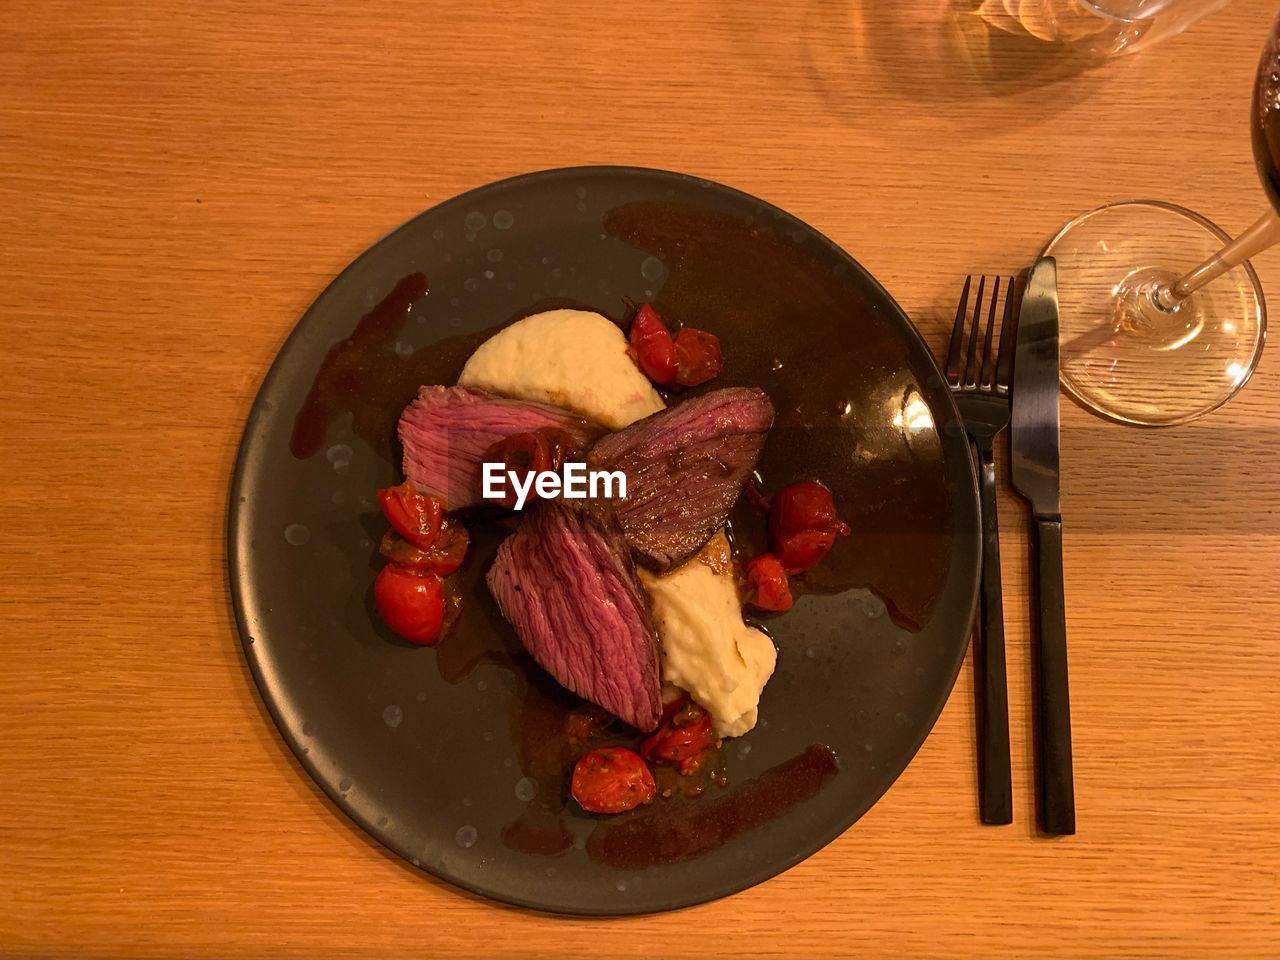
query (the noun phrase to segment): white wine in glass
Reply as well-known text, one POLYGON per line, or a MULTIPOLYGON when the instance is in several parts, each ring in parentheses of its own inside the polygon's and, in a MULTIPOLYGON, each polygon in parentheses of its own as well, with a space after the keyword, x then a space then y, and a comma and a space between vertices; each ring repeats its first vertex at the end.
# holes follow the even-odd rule
POLYGON ((1161 40, 1181 32, 1200 19, 1226 5, 1227 0, 975 0, 957 0, 962 6, 996 30, 1029 37, 1039 41, 1069 46, 1073 51, 1096 57, 1107 57, 1138 52, 1161 40))

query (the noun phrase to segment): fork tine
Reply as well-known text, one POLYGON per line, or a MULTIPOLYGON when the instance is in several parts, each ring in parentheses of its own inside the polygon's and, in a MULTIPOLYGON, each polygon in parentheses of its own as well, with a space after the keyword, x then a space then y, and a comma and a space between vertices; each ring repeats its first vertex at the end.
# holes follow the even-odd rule
POLYGON ((972 276, 966 276, 954 323, 945 368, 948 381, 951 385, 959 385, 964 371, 960 368, 962 340, 967 316, 967 308, 972 276))
POLYGON ((992 350, 994 327, 998 302, 1001 288, 1001 278, 997 276, 993 278, 992 293, 990 300, 982 353, 982 358, 977 377, 979 386, 983 388, 991 387, 993 381, 995 361, 992 350))
POLYGON ((975 386, 980 373, 975 366, 977 341, 980 333, 981 319, 981 313, 984 297, 986 275, 980 275, 978 288, 973 310, 973 323, 970 331, 967 360, 965 367, 964 386, 975 386))
POLYGON ((1007 279, 1006 299, 998 344, 994 386, 998 389, 1008 389, 1011 385, 1011 378, 1014 355, 1014 340, 1017 324, 1015 310, 1015 305, 1017 290, 1017 277, 1012 276, 1007 279))

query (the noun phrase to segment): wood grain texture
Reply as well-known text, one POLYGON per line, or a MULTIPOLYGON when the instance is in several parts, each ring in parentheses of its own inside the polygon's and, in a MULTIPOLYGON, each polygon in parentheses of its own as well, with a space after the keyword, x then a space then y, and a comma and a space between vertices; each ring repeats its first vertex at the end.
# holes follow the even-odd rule
MULTIPOLYGON (((0 480, 0 955, 49 957, 458 956, 1264 957, 1280 951, 1277 741, 1280 737, 1280 433, 1280 382, 1271 356, 1236 402, 1191 427, 1150 433, 1107 425, 1064 403, 1066 566, 1080 835, 1052 842, 1032 836, 1024 518, 1018 502, 1002 502, 1017 824, 996 830, 977 823, 971 668, 914 763, 882 801, 840 840, 779 878, 735 897, 680 913, 606 923, 551 918, 483 902, 407 869, 350 825, 313 787, 278 739, 246 672, 229 607, 224 546, 225 499, 236 443, 255 389, 294 321, 337 270, 395 224, 458 191, 525 170, 590 162, 631 163, 692 171, 778 203, 833 237, 886 283, 936 347, 943 342, 962 274, 1022 266, 1063 220, 1109 199, 1149 195, 1193 206, 1234 232, 1250 224, 1264 201, 1251 162, 1246 112, 1254 64, 1275 4, 1242 0, 1152 53, 1085 71, 1040 52, 994 43, 974 67, 926 25, 943 0, 617 3, 210 3, 8 0, 0 21, 0 447, 7 454, 0 480)), ((1280 252, 1256 263, 1266 288, 1280 290, 1280 252)))

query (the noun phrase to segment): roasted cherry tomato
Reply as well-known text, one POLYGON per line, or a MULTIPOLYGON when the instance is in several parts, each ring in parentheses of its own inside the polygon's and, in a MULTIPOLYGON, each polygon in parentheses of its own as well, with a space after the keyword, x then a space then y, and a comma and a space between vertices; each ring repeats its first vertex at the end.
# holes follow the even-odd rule
POLYGON ((771 500, 770 531, 772 535, 785 535, 808 530, 817 530, 849 534, 849 528, 838 518, 830 490, 821 483, 814 481, 801 481, 787 486, 778 491, 771 500))
POLYGON ((710 714, 690 699, 686 698, 669 706, 664 712, 664 719, 658 730, 643 741, 640 748, 641 757, 648 760, 662 760, 677 766, 681 774, 692 774, 700 766, 705 752, 715 741, 710 714))
POLYGON ((835 541, 835 533, 820 531, 802 531, 775 539, 774 545, 778 558, 789 573, 798 573, 808 570, 817 565, 830 549, 835 541))
POLYGON ((836 535, 847 536, 851 530, 837 515, 830 491, 823 485, 814 481, 803 481, 788 485, 773 495, 770 506, 769 527, 771 549, 789 573, 795 573, 809 569, 818 563, 833 545, 836 535))
POLYGON ((428 551, 418 548, 392 531, 387 531, 381 540, 379 551, 386 559, 417 572, 431 572, 443 577, 455 571, 462 563, 469 545, 469 538, 466 528, 456 521, 446 520, 434 545, 428 551))
MULTIPOLYGON (((507 437, 492 446, 486 454, 484 462, 498 462, 503 464, 504 473, 515 472, 523 482, 528 473, 538 473, 546 471, 559 472, 567 461, 571 460, 578 452, 578 446, 573 436, 566 431, 553 427, 544 427, 532 432, 518 434, 507 437)), ((509 481, 506 485, 506 493, 501 501, 494 501, 513 509, 517 501, 517 496, 509 481)), ((536 491, 531 486, 528 496, 536 499, 536 491)))
POLYGON ((416 547, 426 550, 432 547, 440 531, 445 506, 438 498, 420 493, 407 481, 399 485, 377 491, 377 496, 384 515, 398 533, 416 547))
POLYGON ((629 339, 631 352, 637 364, 649 379, 662 386, 670 386, 676 383, 678 368, 676 342, 657 312, 647 303, 638 309, 632 322, 629 339))
MULTIPOLYGON (((530 473, 538 473, 554 469, 552 446, 545 432, 535 431, 508 436, 494 444, 486 454, 483 462, 495 462, 503 464, 505 491, 503 499, 493 501, 513 510, 517 501, 517 495, 507 473, 513 473, 520 477, 522 483, 530 473)), ((532 486, 529 494, 530 498, 535 496, 532 486)))
POLYGON ((545 438, 547 442, 550 461, 550 469, 557 472, 561 470, 565 463, 574 458, 578 451, 578 446, 573 436, 563 430, 553 427, 545 427, 538 429, 537 433, 545 438))
POLYGON ((746 564, 747 603, 759 609, 773 611, 784 611, 792 607, 793 601, 786 570, 779 558, 768 552, 757 556, 746 564))
POLYGON ((718 376, 724 367, 718 338, 709 332, 684 326, 675 337, 675 351, 677 363, 676 383, 686 386, 694 386, 705 383, 718 376))
POLYGON ((591 813, 610 814, 625 812, 652 800, 656 792, 656 785, 652 774, 642 758, 631 750, 617 747, 606 747, 591 751, 579 759, 573 770, 570 793, 583 809, 591 813))
POLYGON ((374 582, 374 596, 377 609, 384 623, 397 634, 407 640, 421 645, 434 645, 441 632, 445 610, 443 583, 438 575, 431 573, 418 573, 408 568, 392 563, 382 568, 374 582))
POLYGON ((505 465, 506 469, 519 473, 530 472, 540 472, 552 469, 552 458, 551 447, 545 434, 538 431, 512 435, 497 443, 492 450, 505 465))

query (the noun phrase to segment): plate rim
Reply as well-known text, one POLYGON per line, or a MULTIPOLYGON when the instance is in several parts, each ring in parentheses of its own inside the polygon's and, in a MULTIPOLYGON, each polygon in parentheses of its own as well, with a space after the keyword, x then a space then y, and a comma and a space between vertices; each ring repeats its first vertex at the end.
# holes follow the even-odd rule
POLYGON ((288 335, 280 344, 254 396, 237 447, 227 498, 226 539, 227 579, 240 645, 260 700, 295 759, 338 810, 380 846, 401 858, 405 864, 457 889, 500 903, 555 916, 603 918, 646 915, 682 910, 737 894, 781 875, 843 836, 896 784, 932 732, 953 691, 970 645, 970 635, 978 605, 981 570, 980 506, 976 470, 964 436, 948 437, 947 424, 962 421, 933 352, 908 314, 882 284, 859 261, 820 230, 786 210, 745 191, 705 177, 665 169, 632 165, 595 164, 532 170, 476 186, 427 207, 378 237, 336 274, 293 323, 288 335), (731 880, 678 905, 629 908, 623 902, 612 908, 553 906, 452 876, 419 861, 352 806, 297 741, 278 701, 278 681, 257 648, 248 613, 252 591, 246 584, 249 531, 240 500, 250 465, 257 459, 253 429, 262 414, 262 400, 283 369, 283 358, 301 334, 306 321, 348 275, 377 254, 391 239, 421 220, 496 189, 577 176, 598 176, 603 174, 664 178, 719 191, 757 206, 799 226, 821 242, 888 303, 910 341, 926 357, 929 371, 942 385, 949 418, 937 426, 945 465, 951 460, 945 449, 963 443, 968 470, 961 470, 962 481, 949 491, 954 504, 952 552, 947 581, 971 567, 964 642, 960 643, 937 705, 886 786, 833 831, 823 831, 818 840, 773 863, 768 873, 747 883, 731 880))

